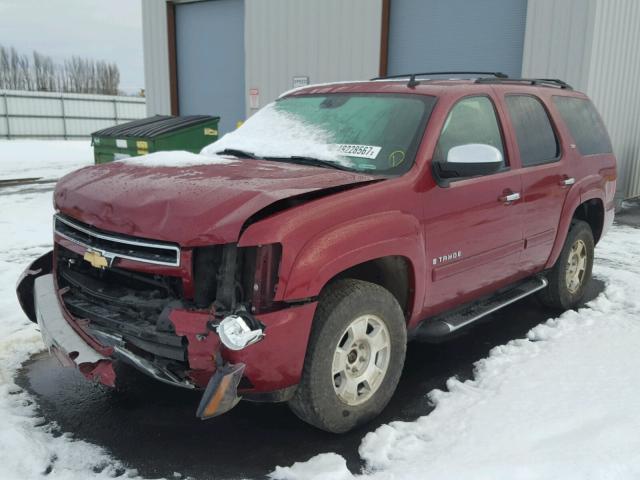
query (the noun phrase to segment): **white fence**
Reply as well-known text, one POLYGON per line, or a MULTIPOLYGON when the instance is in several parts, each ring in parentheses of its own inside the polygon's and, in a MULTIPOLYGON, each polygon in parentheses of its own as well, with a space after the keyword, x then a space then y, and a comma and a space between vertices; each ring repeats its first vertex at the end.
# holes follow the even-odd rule
POLYGON ((145 117, 147 112, 145 98, 117 96, 1 90, 0 90, 0 138, 10 139, 17 138, 57 138, 64 139, 88 137, 94 131, 118 124, 145 117))

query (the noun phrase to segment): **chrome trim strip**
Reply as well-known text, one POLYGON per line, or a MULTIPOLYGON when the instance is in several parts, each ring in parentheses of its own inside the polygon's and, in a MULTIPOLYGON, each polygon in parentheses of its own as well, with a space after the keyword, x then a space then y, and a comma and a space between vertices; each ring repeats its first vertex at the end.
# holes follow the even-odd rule
POLYGON ((180 266, 180 248, 176 246, 124 239, 96 232, 76 224, 57 214, 54 217, 54 233, 76 244, 91 250, 96 251, 109 258, 121 258, 146 263, 176 267, 180 266), (72 228, 92 237, 123 244, 144 247, 161 249, 176 252, 176 262, 168 262, 148 259, 127 255, 117 253, 88 245, 61 232, 56 229, 56 221, 58 220, 72 228))
POLYGON ((484 311, 481 313, 460 324, 456 325, 443 321, 443 322, 449 329, 449 334, 479 319, 504 307, 547 287, 549 281, 544 277, 541 276, 536 278, 542 282, 538 286, 518 296, 501 303, 488 310, 484 311))

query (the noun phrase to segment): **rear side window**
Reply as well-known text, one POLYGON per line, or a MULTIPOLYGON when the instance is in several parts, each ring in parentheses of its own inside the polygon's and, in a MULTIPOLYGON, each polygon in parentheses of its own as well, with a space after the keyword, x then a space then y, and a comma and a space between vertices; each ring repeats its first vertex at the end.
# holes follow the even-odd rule
POLYGON ((538 165, 555 161, 559 155, 559 145, 547 113, 539 99, 530 95, 508 95, 506 99, 507 107, 515 132, 520 154, 521 162, 524 167, 538 165))
POLYGON ((439 162, 445 162, 450 149, 454 147, 473 143, 491 145, 499 150, 504 157, 504 149, 500 130, 492 101, 488 97, 479 96, 463 98, 451 109, 441 133, 433 160, 439 162))
POLYGON ((554 96, 553 100, 576 143, 577 147, 582 155, 588 155, 612 153, 612 146, 607 131, 601 118, 590 100, 580 98, 560 96, 554 96))

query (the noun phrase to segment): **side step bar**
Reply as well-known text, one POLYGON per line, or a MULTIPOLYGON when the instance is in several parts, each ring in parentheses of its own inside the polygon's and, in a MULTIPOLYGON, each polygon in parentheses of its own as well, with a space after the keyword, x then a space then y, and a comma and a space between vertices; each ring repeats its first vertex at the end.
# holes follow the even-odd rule
POLYGON ((436 338, 448 335, 464 327, 489 314, 547 287, 548 281, 543 276, 538 276, 499 291, 495 294, 464 305, 456 309, 438 315, 424 321, 417 329, 415 333, 415 338, 436 338))

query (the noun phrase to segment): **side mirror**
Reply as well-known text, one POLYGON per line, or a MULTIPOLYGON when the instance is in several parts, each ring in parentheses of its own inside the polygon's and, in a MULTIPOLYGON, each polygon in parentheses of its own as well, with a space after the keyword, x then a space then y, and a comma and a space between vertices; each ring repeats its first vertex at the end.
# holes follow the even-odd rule
POLYGON ((443 178, 459 178, 490 174, 499 170, 503 164, 503 155, 498 149, 490 145, 484 144, 467 144, 453 147, 449 151, 447 157, 447 161, 438 163, 438 173, 443 178))

